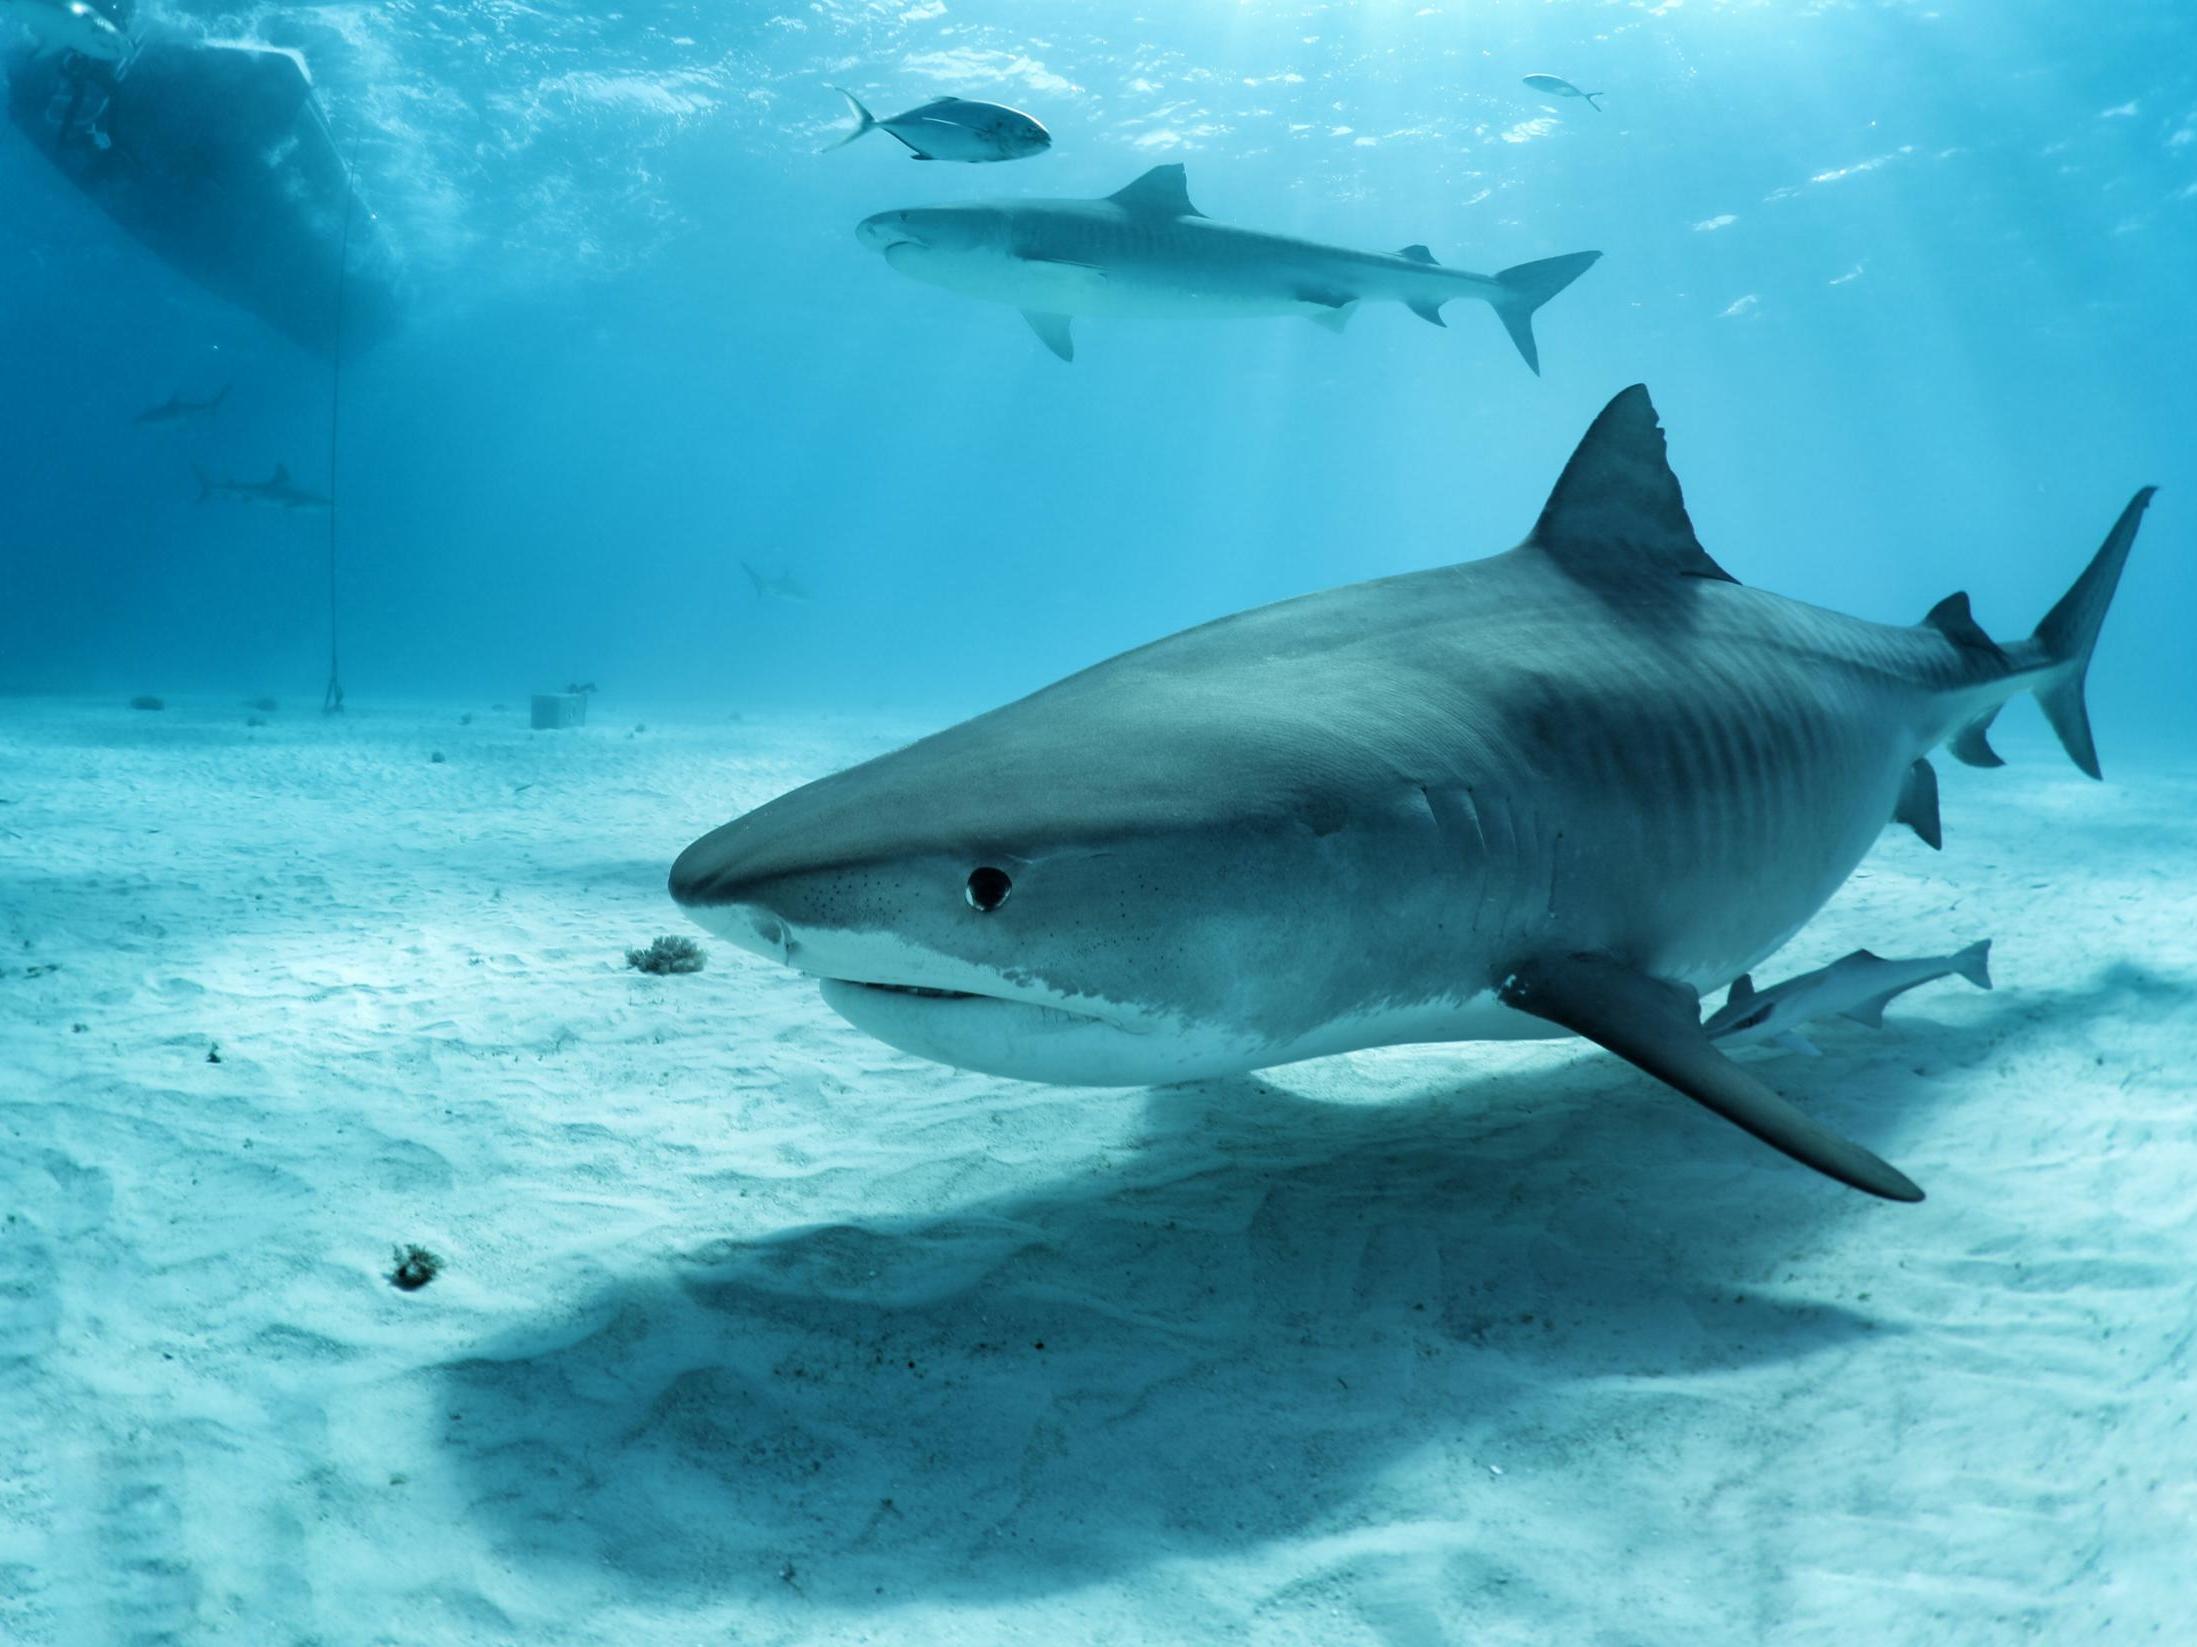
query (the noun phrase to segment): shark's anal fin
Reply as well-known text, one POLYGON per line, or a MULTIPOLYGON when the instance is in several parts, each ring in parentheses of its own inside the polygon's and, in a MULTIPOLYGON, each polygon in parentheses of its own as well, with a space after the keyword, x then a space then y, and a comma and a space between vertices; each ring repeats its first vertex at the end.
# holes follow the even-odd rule
POLYGON ((1699 1024, 1697 995, 1680 984, 1649 977, 1604 954, 1569 954, 1522 964, 1500 985, 1499 998, 1507 1005, 1560 1026, 1595 1042, 1800 1162, 1851 1187, 1894 1201, 1920 1202, 1923 1192, 1902 1173, 1869 1151, 1819 1125, 1713 1046, 1699 1024))
POLYGON ((1636 384, 1617 394, 1589 428, 1560 477, 1529 540, 1555 558, 1570 574, 1585 579, 1629 573, 1645 563, 1684 576, 1736 582, 1700 545, 1685 507, 1681 487, 1667 460, 1665 437, 1645 386, 1636 384))
POLYGON ((1926 759, 1916 759, 1904 777, 1892 820, 1908 825, 1922 841, 1934 850, 1941 850, 1943 845, 1939 803, 1939 786, 1935 771, 1926 759))
POLYGON ((1074 358, 1074 347, 1071 332, 1071 317, 1059 314, 1024 311, 1024 317, 1032 330, 1051 352, 1063 361, 1072 362, 1074 358))
POLYGON ((1200 217, 1204 215, 1196 209, 1188 197, 1185 168, 1179 162, 1154 167, 1109 197, 1112 202, 1127 211, 1155 216, 1178 217, 1200 217))

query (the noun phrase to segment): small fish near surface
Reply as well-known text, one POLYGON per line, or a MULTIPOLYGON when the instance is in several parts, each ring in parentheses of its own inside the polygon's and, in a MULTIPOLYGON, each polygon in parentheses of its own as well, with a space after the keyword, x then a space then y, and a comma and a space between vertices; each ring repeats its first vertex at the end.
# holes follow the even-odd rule
POLYGON ((1938 979, 1956 975, 1985 991, 1993 987, 1988 968, 1990 940, 1982 940, 1948 956, 1899 960, 1884 959, 1867 950, 1857 950, 1828 965, 1758 991, 1746 973, 1732 982, 1725 1004, 1706 1019, 1702 1028, 1710 1040, 1725 1048, 1768 1040, 1811 1056, 1817 1049, 1799 1032, 1801 1025, 1830 1016, 1841 1016, 1873 1028, 1881 1026, 1885 1007, 1897 996, 1938 979))
POLYGON ((259 482, 217 479, 194 467, 199 489, 195 502, 217 498, 291 511, 328 509, 331 499, 298 486, 291 479, 286 466, 278 463, 269 479, 259 482))
POLYGON ((1596 112, 1601 112, 1601 105, 1595 100, 1607 93, 1601 91, 1587 92, 1565 79, 1551 74, 1536 73, 1523 76, 1523 84, 1547 95, 1585 100, 1596 112))
POLYGON ((954 292, 1018 308, 1041 341, 1064 362, 1074 358, 1070 321, 1078 317, 1225 318, 1300 315, 1338 332, 1365 301, 1396 301, 1435 326, 1446 326, 1441 307, 1457 298, 1477 298, 1493 307, 1529 368, 1541 370, 1531 320, 1536 310, 1592 267, 1600 252, 1579 252, 1519 265, 1489 276, 1442 266, 1423 244, 1392 253, 1358 251, 1216 223, 1190 203, 1183 165, 1156 166, 1111 196, 1095 200, 1026 200, 889 211, 862 221, 856 233, 899 273, 954 292))
POLYGON ((888 118, 878 119, 850 92, 834 86, 859 121, 855 129, 822 152, 847 146, 873 130, 882 130, 906 146, 915 160, 978 163, 1009 161, 1045 153, 1051 147, 1051 134, 1033 116, 1004 105, 945 96, 888 118))
POLYGON ((207 399, 194 401, 174 393, 164 402, 140 412, 133 421, 142 426, 178 423, 210 415, 218 411, 229 393, 228 385, 207 399))
POLYGON ((118 63, 130 53, 130 39, 119 22, 91 0, 0 0, 0 23, 15 23, 28 31, 36 42, 35 55, 42 57, 69 52, 99 63, 118 63))
POLYGON ((1198 626, 1082 670, 1031 696, 789 793, 698 838, 671 866, 669 892, 707 930, 819 980, 825 1002, 857 1028, 897 1048, 966 1070, 1063 1085, 1144 1085, 1219 1077, 1366 1047, 1578 1034, 1816 1171, 1887 1200, 1922 1199, 1907 1175, 1780 1096, 1704 1032, 1699 1002, 1786 944, 1842 885, 1900 809, 1919 757, 1942 742, 1971 764, 1997 764, 1983 731, 2014 694, 2033 693, 2076 766, 2099 775, 2083 689, 2097 639, 2152 491, 2138 491, 2067 592, 2028 636, 1995 643, 1955 597, 1912 626, 1869 622, 1738 583, 1696 538, 1646 389, 1621 392, 1591 425, 1522 544, 1489 557, 1333 589, 1198 626))

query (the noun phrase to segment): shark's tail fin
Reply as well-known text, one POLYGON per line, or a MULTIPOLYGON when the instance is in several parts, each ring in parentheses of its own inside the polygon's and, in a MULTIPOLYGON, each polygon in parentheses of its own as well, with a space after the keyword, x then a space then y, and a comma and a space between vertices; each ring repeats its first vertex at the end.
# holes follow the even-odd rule
POLYGON ((208 401, 205 409, 210 414, 218 411, 226 399, 233 385, 225 383, 217 393, 208 401))
POLYGON ((2037 627, 2031 643, 2042 655, 2043 675, 2033 689, 2043 711, 2072 761, 2093 779, 2101 776, 2085 700, 2085 681, 2098 636, 2140 524, 2156 488, 2146 487, 2135 494, 2082 574, 2037 627))
POLYGON ((756 595, 760 598, 765 592, 765 581, 750 564, 743 559, 740 564, 750 581, 756 595))
POLYGON ((1958 975, 1980 989, 1989 990, 1994 987, 1987 967, 1992 940, 1986 939, 1966 947, 1950 958, 1958 975))
POLYGON ((854 142, 879 124, 869 110, 851 93, 842 88, 834 86, 830 88, 840 94, 848 104, 858 123, 853 130, 837 141, 826 146, 821 152, 830 152, 854 142))
POLYGON ((1581 96, 1596 112, 1601 112, 1601 106, 1596 99, 1607 94, 1603 92, 1586 92, 1582 91, 1581 96))
POLYGON ((1540 370, 1537 346, 1531 325, 1534 312, 1574 281, 1600 258, 1599 251, 1587 251, 1541 260, 1505 269, 1494 277, 1501 290, 1489 299, 1528 366, 1538 375, 1540 370))
POLYGON ((194 463, 191 468, 198 487, 194 501, 200 503, 207 501, 213 495, 212 481, 203 468, 194 463))

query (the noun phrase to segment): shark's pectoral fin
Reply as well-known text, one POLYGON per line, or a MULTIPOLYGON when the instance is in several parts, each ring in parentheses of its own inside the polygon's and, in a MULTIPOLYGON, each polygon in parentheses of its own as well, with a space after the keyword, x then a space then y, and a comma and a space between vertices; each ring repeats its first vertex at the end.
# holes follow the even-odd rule
POLYGON ((1908 825, 1924 843, 1935 850, 1942 849, 1942 833, 1939 804, 1939 787, 1936 775, 1927 759, 1916 759, 1904 777, 1892 821, 1908 825))
POLYGON ((1698 1019, 1698 996, 1684 986, 1644 975, 1605 955, 1577 954, 1523 964, 1504 980, 1498 995, 1507 1006, 1557 1024, 1609 1050, 1802 1163, 1850 1186, 1893 1201, 1920 1202, 1923 1192, 1902 1173, 1867 1150, 1819 1125, 1712 1046, 1698 1019))
POLYGON ((1063 361, 1072 362, 1074 358, 1074 347, 1071 331, 1071 317, 1061 314, 1024 311, 1023 316, 1033 331, 1049 350, 1063 361))

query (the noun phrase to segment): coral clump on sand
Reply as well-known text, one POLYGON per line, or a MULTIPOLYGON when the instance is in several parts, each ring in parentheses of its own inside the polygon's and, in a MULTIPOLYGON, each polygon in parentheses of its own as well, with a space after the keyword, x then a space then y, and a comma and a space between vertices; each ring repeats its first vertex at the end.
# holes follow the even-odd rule
POLYGON ((695 941, 681 936, 661 936, 645 949, 630 949, 625 953, 628 966, 647 973, 658 975, 693 973, 702 970, 706 961, 705 953, 695 941))
POLYGON ((412 1291, 425 1287, 440 1271, 444 1262, 437 1254, 417 1244, 405 1244, 394 1249, 395 1268, 389 1279, 399 1290, 412 1291))

